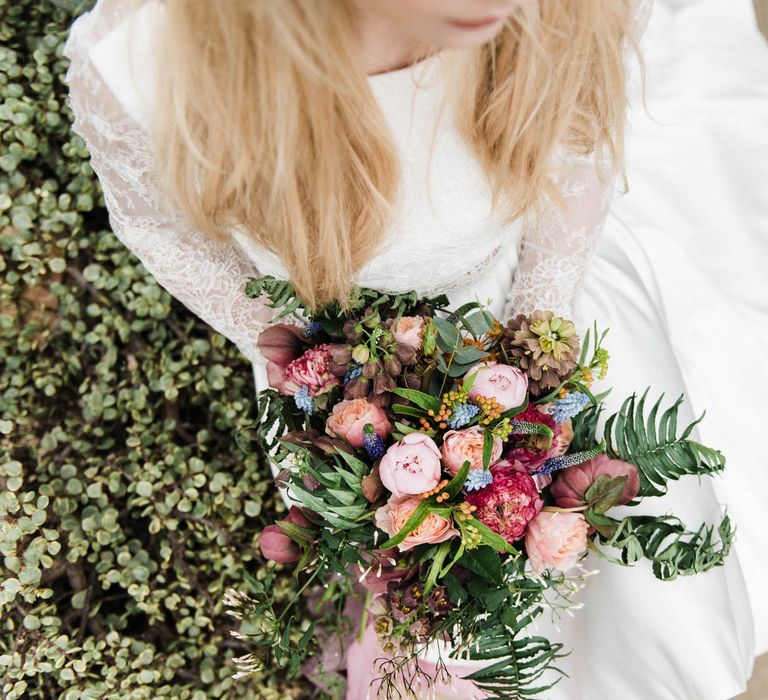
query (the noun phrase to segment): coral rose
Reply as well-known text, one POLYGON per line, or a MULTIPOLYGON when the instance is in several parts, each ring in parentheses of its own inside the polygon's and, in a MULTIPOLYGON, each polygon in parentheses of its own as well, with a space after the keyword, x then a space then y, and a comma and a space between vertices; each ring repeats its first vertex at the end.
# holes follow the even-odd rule
POLYGON ((414 317, 404 316, 393 326, 393 334, 395 342, 401 345, 404 345, 417 350, 422 347, 422 336, 424 324, 424 319, 421 317, 414 317))
POLYGON ((499 467, 498 465, 490 470, 493 477, 492 483, 480 490, 467 493, 466 500, 477 509, 474 513, 475 517, 510 543, 522 538, 525 534, 528 524, 542 508, 543 503, 533 479, 527 473, 512 466, 499 467))
POLYGON ((487 398, 493 398, 506 410, 522 405, 526 397, 528 385, 528 376, 516 368, 509 365, 486 362, 475 366, 469 370, 466 376, 476 375, 469 393, 469 397, 483 396, 487 398))
MULTIPOLYGON (((484 431, 481 427, 475 426, 464 430, 451 430, 445 433, 441 452, 445 469, 453 475, 458 473, 465 461, 470 461, 470 470, 483 468, 483 453, 484 431)), ((496 463, 501 455, 503 444, 501 439, 494 437, 490 465, 496 463)))
POLYGON ((343 438, 353 446, 361 449, 364 445, 364 429, 367 424, 372 424, 375 432, 381 439, 386 439, 391 434, 391 425, 383 409, 371 403, 365 397, 351 400, 344 400, 333 406, 332 413, 326 424, 326 431, 330 436, 343 438))
POLYGON ((557 505, 564 508, 580 507, 586 504, 585 493, 599 476, 606 475, 612 478, 627 476, 623 492, 615 505, 622 505, 632 500, 638 493, 640 484, 637 468, 633 465, 620 460, 612 459, 603 453, 582 464, 571 467, 560 472, 551 487, 551 493, 557 505))
MULTIPOLYGON (((406 551, 420 544, 436 544, 447 540, 459 534, 454 527, 451 520, 435 513, 430 513, 419 526, 409 533, 402 543, 397 546, 402 551, 406 551)), ((414 511, 423 502, 418 497, 410 496, 392 496, 386 504, 378 509, 375 514, 375 520, 376 526, 391 536, 397 534, 403 527, 414 511)))
POLYGON ((588 524, 581 513, 554 512, 542 511, 529 523, 525 543, 525 547, 533 570, 539 573, 545 569, 552 567, 564 572, 575 566, 582 554, 586 551, 587 543, 588 524))
POLYGON ((379 475, 383 484, 394 496, 415 495, 431 490, 439 483, 441 474, 440 451, 432 439, 424 433, 416 432, 407 435, 399 442, 389 447, 379 463, 379 475))

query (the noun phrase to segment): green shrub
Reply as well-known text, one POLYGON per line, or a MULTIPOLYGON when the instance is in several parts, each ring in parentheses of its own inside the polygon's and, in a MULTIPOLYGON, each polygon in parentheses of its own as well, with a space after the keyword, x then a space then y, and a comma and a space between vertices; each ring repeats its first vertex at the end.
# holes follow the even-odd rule
MULTIPOLYGON (((252 409, 254 390, 251 368, 234 347, 173 301, 109 230, 103 200, 82 140, 70 131, 62 50, 68 28, 83 3, 23 0, 0 0, 0 325, 0 695, 8 700, 20 698, 295 698, 310 694, 300 682, 281 680, 280 668, 233 682, 231 658, 248 649, 229 635, 232 621, 221 609, 224 590, 240 584, 244 567, 255 574, 264 568, 255 546, 259 529, 281 509, 263 459, 239 451, 233 434, 252 409)), ((290 576, 279 578, 283 595, 290 593, 290 576)))

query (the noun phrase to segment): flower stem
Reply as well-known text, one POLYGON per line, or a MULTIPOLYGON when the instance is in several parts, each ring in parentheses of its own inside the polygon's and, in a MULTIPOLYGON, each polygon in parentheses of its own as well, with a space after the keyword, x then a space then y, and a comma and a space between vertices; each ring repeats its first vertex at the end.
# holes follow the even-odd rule
POLYGON ((363 604, 358 634, 358 643, 362 643, 368 619, 368 609, 372 600, 372 591, 367 590, 363 604))
POLYGON ((562 508, 554 506, 545 506, 542 510, 549 512, 578 512, 586 510, 589 506, 585 505, 583 506, 568 508, 562 508))

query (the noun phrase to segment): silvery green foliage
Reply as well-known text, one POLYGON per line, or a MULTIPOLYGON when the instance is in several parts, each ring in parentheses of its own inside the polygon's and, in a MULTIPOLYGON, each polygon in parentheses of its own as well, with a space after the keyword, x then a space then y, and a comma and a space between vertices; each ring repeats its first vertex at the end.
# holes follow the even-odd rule
MULTIPOLYGON (((191 698, 293 698, 302 694, 299 683, 283 681, 280 668, 235 683, 231 659, 245 650, 230 634, 233 619, 223 614, 223 591, 241 583, 244 566, 258 577, 264 570, 255 545, 262 525, 280 516, 267 468, 257 454, 245 454, 235 445, 234 432, 253 406, 254 391, 251 368, 233 347, 173 302, 109 231, 101 195, 82 140, 70 132, 61 48, 74 14, 86 8, 87 2, 0 0, 0 487, 0 695, 7 700, 26 698, 191 698)), ((285 597, 292 581, 286 575, 275 580, 285 597)))

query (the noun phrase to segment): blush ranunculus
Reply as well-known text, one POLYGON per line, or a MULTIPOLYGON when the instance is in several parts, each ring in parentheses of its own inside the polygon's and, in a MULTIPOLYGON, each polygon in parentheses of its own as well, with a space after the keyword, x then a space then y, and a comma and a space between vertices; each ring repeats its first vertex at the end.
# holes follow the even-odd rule
POLYGON ((529 523, 525 541, 525 547, 533 570, 539 573, 550 567, 565 572, 574 567, 587 547, 587 536, 589 527, 583 515, 579 513, 556 512, 542 511, 529 523))
POLYGON ((535 483, 531 476, 514 466, 500 467, 498 465, 490 470, 493 477, 492 483, 479 490, 465 494, 467 502, 476 507, 475 517, 510 543, 520 539, 524 536, 529 523, 542 508, 543 503, 535 483))
MULTIPOLYGON (((484 429, 477 425, 467 429, 459 430, 451 430, 445 433, 441 450, 443 465, 448 472, 455 476, 461 468, 465 461, 470 461, 470 470, 483 468, 483 455, 484 429)), ((500 457, 503 447, 502 439, 494 437, 490 465, 495 464, 500 457)))
POLYGON ((479 395, 488 398, 493 398, 506 410, 522 405, 526 397, 528 386, 528 380, 527 375, 518 369, 509 365, 486 362, 475 366, 467 372, 467 377, 477 374, 469 392, 469 397, 473 398, 479 395))
POLYGON ((562 470, 554 480, 550 492, 558 506, 565 508, 581 507, 586 503, 584 494, 599 476, 606 475, 612 478, 627 476, 627 480, 622 494, 616 505, 622 505, 634 499, 639 490, 640 483, 637 467, 624 461, 610 458, 606 454, 601 454, 596 457, 582 464, 562 470))
POLYGON ((326 431, 330 436, 343 438, 354 447, 362 448, 364 444, 363 432, 366 424, 372 424, 377 435, 384 440, 389 437, 392 427, 383 409, 371 403, 365 397, 351 400, 344 400, 333 406, 332 413, 326 424, 326 431))
POLYGON ((403 316, 393 328, 393 334, 395 342, 419 350, 422 346, 423 339, 422 336, 424 324, 424 318, 417 316, 418 317, 403 316))
MULTIPOLYGON (((436 544, 447 540, 459 534, 454 527, 451 519, 431 512, 421 524, 410 533, 398 547, 399 551, 406 551, 420 544, 436 544)), ((403 527, 414 511, 423 502, 420 498, 413 496, 397 496, 393 495, 386 504, 378 509, 375 514, 375 520, 376 526, 391 536, 397 534, 403 527)))
POLYGON ((309 349, 303 354, 291 362, 285 367, 284 380, 281 393, 293 395, 306 386, 311 397, 328 391, 339 384, 338 378, 331 372, 330 363, 330 354, 331 345, 323 344, 309 349))
POLYGON ((399 442, 389 447, 379 463, 379 475, 384 486, 395 496, 415 495, 431 490, 439 483, 441 475, 440 451, 434 441, 424 433, 416 432, 407 435, 399 442))

